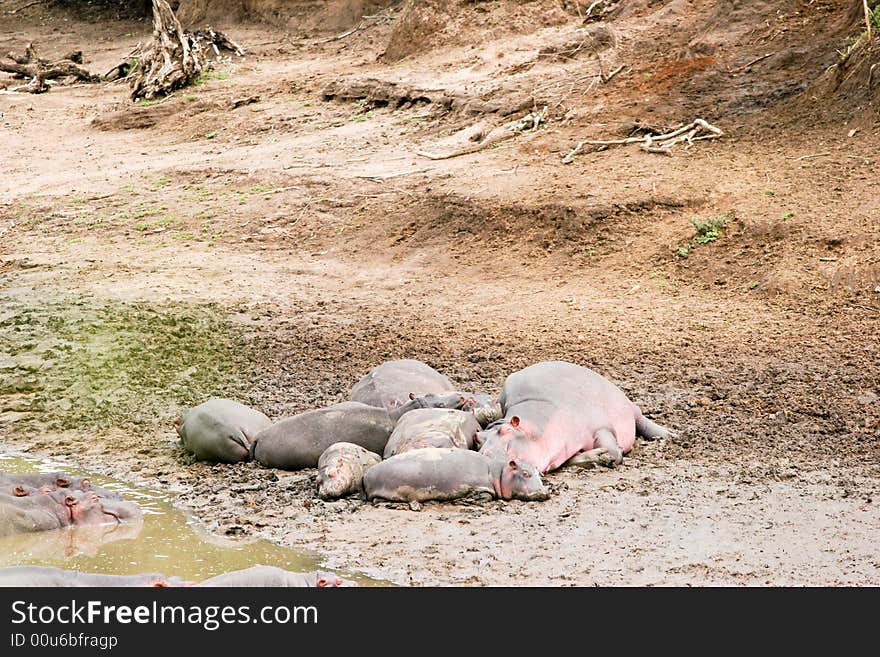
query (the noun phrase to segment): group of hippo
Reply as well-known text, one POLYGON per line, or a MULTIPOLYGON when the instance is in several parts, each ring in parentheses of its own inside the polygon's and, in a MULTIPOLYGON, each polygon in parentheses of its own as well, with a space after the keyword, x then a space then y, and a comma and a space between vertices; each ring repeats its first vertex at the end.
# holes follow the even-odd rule
POLYGON ((601 463, 618 464, 633 447, 637 435, 649 438, 668 437, 671 431, 647 419, 621 389, 589 368, 563 361, 540 362, 509 375, 497 400, 487 394, 462 392, 444 375, 418 360, 394 360, 376 367, 352 387, 348 401, 305 412, 273 423, 266 415, 230 399, 212 399, 186 412, 175 421, 183 447, 200 460, 234 463, 253 459, 265 467, 285 469, 318 468, 317 491, 324 500, 358 493, 366 499, 408 503, 415 509, 424 501, 481 498, 544 500, 549 496, 540 476, 567 464, 601 463))
POLYGON ((87 478, 66 475, 62 473, 42 474, 10 474, 0 472, 0 537, 77 526, 91 526, 140 520, 142 515, 138 505, 124 499, 116 492, 92 485, 87 478))
MULTIPOLYGON (((540 476, 567 464, 599 463, 616 464, 633 448, 637 434, 650 439, 670 436, 670 431, 646 418, 618 387, 588 368, 562 361, 536 363, 508 376, 496 401, 489 394, 460 392, 445 375, 417 360, 394 360, 374 368, 352 388, 349 401, 306 412, 273 423, 266 415, 229 399, 212 399, 186 412, 176 423, 183 447, 201 460, 233 463, 253 459, 264 466, 283 469, 318 468, 317 491, 324 500, 357 494, 367 499, 409 503, 413 509, 430 500, 456 500, 461 498, 543 500, 550 496, 540 476)), ((143 517, 138 506, 110 490, 94 485, 86 478, 62 474, 0 474, 0 537, 72 527, 136 522, 143 517)), ((91 574, 39 566, 0 567, 0 586, 300 586, 333 587, 354 584, 330 572, 294 573, 266 565, 222 574, 199 583, 156 574, 124 575, 91 574)))

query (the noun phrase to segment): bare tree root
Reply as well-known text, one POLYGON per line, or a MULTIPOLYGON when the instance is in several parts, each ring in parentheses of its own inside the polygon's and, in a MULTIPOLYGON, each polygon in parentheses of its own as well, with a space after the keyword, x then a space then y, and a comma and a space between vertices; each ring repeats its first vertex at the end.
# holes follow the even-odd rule
POLYGON ((151 100, 169 93, 188 84, 202 73, 204 62, 201 47, 197 40, 185 33, 166 0, 152 0, 154 32, 152 42, 139 60, 130 83, 132 100, 146 99, 151 100))

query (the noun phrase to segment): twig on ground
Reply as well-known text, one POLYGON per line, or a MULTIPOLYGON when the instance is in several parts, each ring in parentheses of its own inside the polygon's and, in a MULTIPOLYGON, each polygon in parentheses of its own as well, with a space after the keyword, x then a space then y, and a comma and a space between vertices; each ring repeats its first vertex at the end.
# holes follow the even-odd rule
POLYGON ((639 136, 613 140, 581 140, 562 160, 563 165, 572 163, 575 156, 583 152, 585 146, 589 145, 600 146, 639 144, 641 149, 651 153, 671 155, 671 148, 680 142, 687 142, 689 147, 695 141, 720 138, 724 135, 723 131, 702 119, 698 118, 688 124, 683 125, 676 129, 660 135, 647 134, 639 136), (702 131, 708 134, 697 134, 702 131))
POLYGON ((817 153, 805 155, 795 158, 793 158, 793 161, 799 161, 812 158, 832 155, 832 152, 820 152, 822 153, 817 153))
POLYGON ((585 141, 580 141, 568 154, 564 156, 562 160, 563 164, 569 164, 574 161, 574 158, 582 152, 585 145, 585 141))
POLYGON ((611 79, 621 72, 625 67, 625 65, 621 65, 606 75, 601 75, 601 80, 604 85, 611 81, 611 79))
POLYGON ((872 13, 867 0, 863 0, 863 5, 865 16, 866 28, 867 34, 867 38, 869 42, 872 38, 872 13))
POLYGON ((12 15, 16 14, 21 11, 32 6, 43 4, 50 0, 33 0, 15 9, 7 12, 12 15))
POLYGON ((500 131, 493 136, 488 137, 479 143, 450 153, 440 154, 417 150, 415 154, 433 160, 445 160, 478 152, 525 132, 534 133, 544 120, 549 110, 549 106, 545 106, 540 112, 533 112, 516 121, 511 122, 492 131, 500 131))
POLYGON ((353 177, 372 180, 376 182, 381 182, 392 178, 428 172, 431 169, 426 168, 412 171, 404 171, 387 174, 378 174, 372 175, 362 174, 356 175, 353 177))
POLYGON ((749 68, 755 64, 768 58, 775 53, 768 53, 756 58, 744 65, 734 69, 735 72, 739 72, 745 70, 749 68))

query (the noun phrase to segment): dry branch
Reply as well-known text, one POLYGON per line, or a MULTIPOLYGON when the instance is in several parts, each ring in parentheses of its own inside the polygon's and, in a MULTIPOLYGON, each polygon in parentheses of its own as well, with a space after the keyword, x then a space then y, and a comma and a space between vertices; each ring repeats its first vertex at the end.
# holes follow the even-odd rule
POLYGON ((29 42, 22 57, 8 52, 7 57, 12 63, 0 61, 0 71, 11 73, 20 78, 26 78, 30 80, 27 84, 17 87, 13 91, 24 91, 32 93, 41 93, 49 90, 48 80, 71 77, 77 80, 91 83, 100 81, 100 77, 92 74, 78 65, 82 60, 82 51, 76 51, 69 53, 63 58, 53 62, 39 57, 33 44, 29 42))
POLYGON ((32 6, 43 4, 50 0, 33 0, 15 9, 7 12, 12 15, 16 14, 21 11, 32 6))
POLYGON ((689 147, 695 141, 720 138, 724 135, 723 131, 702 119, 698 118, 690 123, 663 134, 649 134, 613 140, 581 140, 562 160, 563 165, 573 162, 575 156, 583 152, 585 145, 604 146, 635 144, 639 144, 641 149, 651 153, 670 155, 672 147, 681 142, 687 142, 689 147))
POLYGON ((438 154, 420 150, 415 151, 417 155, 433 160, 445 160, 478 152, 525 132, 535 132, 544 120, 550 107, 545 106, 540 112, 536 111, 529 114, 516 121, 511 122, 493 130, 482 142, 450 153, 438 154))

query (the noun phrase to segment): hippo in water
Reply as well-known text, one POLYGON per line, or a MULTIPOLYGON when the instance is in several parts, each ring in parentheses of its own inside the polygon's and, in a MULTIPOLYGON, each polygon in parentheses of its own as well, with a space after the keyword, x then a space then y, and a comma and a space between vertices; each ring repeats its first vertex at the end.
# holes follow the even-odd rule
POLYGON ((51 530, 74 526, 90 526, 119 523, 130 520, 140 520, 142 515, 138 506, 125 500, 118 494, 100 487, 92 486, 88 479, 77 477, 69 477, 60 473, 40 475, 16 475, 2 473, 0 477, 0 536, 51 530))
POLYGON ((477 435, 476 442, 480 452, 494 458, 521 460, 535 465, 541 473, 554 470, 574 457, 580 458, 586 453, 598 456, 606 452, 614 463, 621 463, 623 455, 631 450, 637 433, 645 438, 662 438, 670 435, 669 430, 644 417, 637 405, 631 402, 620 388, 590 369, 563 361, 554 361, 535 364, 508 376, 499 399, 505 414, 504 418, 477 435))
POLYGON ((285 469, 315 468, 320 457, 328 447, 337 442, 353 443, 377 454, 382 454, 394 425, 388 414, 384 409, 357 402, 343 402, 326 408, 311 410, 280 421, 265 429, 255 436, 252 445, 252 457, 264 466, 285 469))
POLYGON ((429 447, 410 451, 394 456, 371 468, 364 476, 364 488, 367 499, 415 503, 433 500, 452 500, 471 497, 532 500, 545 500, 550 496, 534 466, 512 460, 494 460, 476 452, 462 449, 429 447))
POLYGON ((319 497, 326 500, 335 499, 348 495, 362 492, 362 482, 364 473, 371 467, 380 462, 381 458, 376 454, 367 450, 361 446, 346 442, 338 442, 328 447, 320 457, 318 461, 317 489, 319 497))
POLYGON ((307 573, 296 573, 272 566, 258 565, 246 569, 225 573, 206 580, 196 586, 203 587, 319 587, 354 587, 356 583, 342 578, 333 573, 318 571, 307 573))
POLYGON ((0 587, 26 587, 30 588, 45 587, 174 587, 189 586, 193 584, 176 577, 166 577, 160 574, 115 575, 91 573, 85 573, 53 567, 35 566, 14 566, 0 568, 0 587))
POLYGON ((454 392, 456 388, 449 379, 426 364, 416 360, 395 360, 383 363, 372 370, 353 386, 350 393, 350 400, 382 408, 390 411, 411 401, 410 394, 417 396, 431 393, 438 394, 454 392))
POLYGON ((408 402, 394 408, 389 413, 393 420, 397 421, 405 414, 413 410, 431 408, 455 409, 472 413, 482 428, 502 417, 500 404, 489 395, 484 393, 451 392, 438 394, 433 393, 418 395, 410 393, 408 402))
POLYGON ((232 400, 215 398, 207 401, 185 412, 181 418, 175 418, 175 425, 184 448, 198 459, 205 461, 233 463, 249 459, 251 443, 256 434, 271 425, 271 420, 264 414, 232 400))
POLYGON ((404 452, 425 447, 441 447, 465 449, 472 449, 475 434, 480 430, 480 426, 473 414, 460 410, 441 408, 425 408, 411 411, 403 416, 397 423, 385 447, 383 455, 385 459, 404 452))

